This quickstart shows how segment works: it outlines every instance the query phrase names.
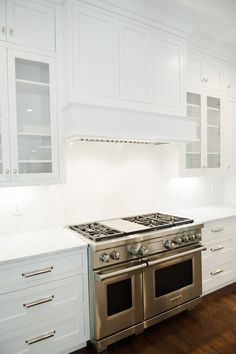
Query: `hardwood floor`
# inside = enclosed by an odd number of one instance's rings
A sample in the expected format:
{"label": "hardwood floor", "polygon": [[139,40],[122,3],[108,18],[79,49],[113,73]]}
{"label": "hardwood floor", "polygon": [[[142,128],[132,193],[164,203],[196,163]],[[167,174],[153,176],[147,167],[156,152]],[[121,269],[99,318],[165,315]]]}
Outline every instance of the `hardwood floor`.
{"label": "hardwood floor", "polygon": [[[203,303],[198,306],[190,312],[185,312],[162,322],[148,329],[142,334],[136,337],[134,336],[127,338],[108,347],[107,353],[112,354],[179,354],[187,354],[191,353],[198,354],[236,354],[236,283],[203,298]],[[96,352],[90,344],[88,347],[73,353],[74,354],[95,354]]]}

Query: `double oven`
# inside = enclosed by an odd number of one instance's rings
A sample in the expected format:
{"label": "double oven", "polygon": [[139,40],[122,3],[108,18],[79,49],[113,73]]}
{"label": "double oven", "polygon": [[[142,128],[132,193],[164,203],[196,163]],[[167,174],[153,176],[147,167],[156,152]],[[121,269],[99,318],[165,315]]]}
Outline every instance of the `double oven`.
{"label": "double oven", "polygon": [[107,345],[128,335],[142,332],[145,328],[186,309],[192,308],[199,302],[202,291],[201,266],[201,252],[205,248],[198,243],[193,245],[152,255],[126,263],[93,271],[93,284],[93,338],[98,351],[106,349]]}

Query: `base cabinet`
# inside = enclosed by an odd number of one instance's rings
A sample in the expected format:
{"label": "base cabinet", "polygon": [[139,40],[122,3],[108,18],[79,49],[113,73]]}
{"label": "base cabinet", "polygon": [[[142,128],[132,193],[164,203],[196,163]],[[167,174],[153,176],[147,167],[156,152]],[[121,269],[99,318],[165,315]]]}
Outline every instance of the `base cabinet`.
{"label": "base cabinet", "polygon": [[3,285],[0,290],[0,354],[17,354],[22,353],[43,354],[67,354],[84,345],[89,338],[89,321],[88,298],[87,267],[87,255],[86,246],[84,249],[77,251],[70,251],[66,254],[46,257],[39,257],[34,261],[18,262],[14,265],[0,265],[0,272]]}
{"label": "base cabinet", "polygon": [[203,290],[203,294],[209,293],[236,281],[236,262],[235,258],[236,250],[236,219],[228,221],[218,221],[205,224],[203,232],[202,242],[207,249],[203,254],[202,259],[202,272]]}

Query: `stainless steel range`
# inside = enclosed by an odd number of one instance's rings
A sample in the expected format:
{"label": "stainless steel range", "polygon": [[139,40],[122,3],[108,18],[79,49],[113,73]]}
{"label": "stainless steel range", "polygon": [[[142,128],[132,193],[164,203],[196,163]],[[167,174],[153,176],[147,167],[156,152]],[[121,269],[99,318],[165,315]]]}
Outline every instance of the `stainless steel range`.
{"label": "stainless steel range", "polygon": [[129,335],[140,333],[146,328],[184,310],[191,309],[201,301],[202,288],[201,265],[201,252],[205,249],[201,244],[201,224],[195,225],[191,219],[156,213],[138,216],[70,226],[71,229],[79,233],[89,244],[89,259],[91,330],[92,341],[99,352],[106,349],[108,345]]}

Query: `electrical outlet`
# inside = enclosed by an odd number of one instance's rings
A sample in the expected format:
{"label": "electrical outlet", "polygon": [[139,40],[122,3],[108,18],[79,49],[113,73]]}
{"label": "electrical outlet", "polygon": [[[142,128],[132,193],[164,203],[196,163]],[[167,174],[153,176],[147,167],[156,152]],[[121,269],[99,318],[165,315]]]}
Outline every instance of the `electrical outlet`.
{"label": "electrical outlet", "polygon": [[23,216],[23,207],[22,203],[18,203],[16,204],[15,204],[13,212],[13,216]]}

